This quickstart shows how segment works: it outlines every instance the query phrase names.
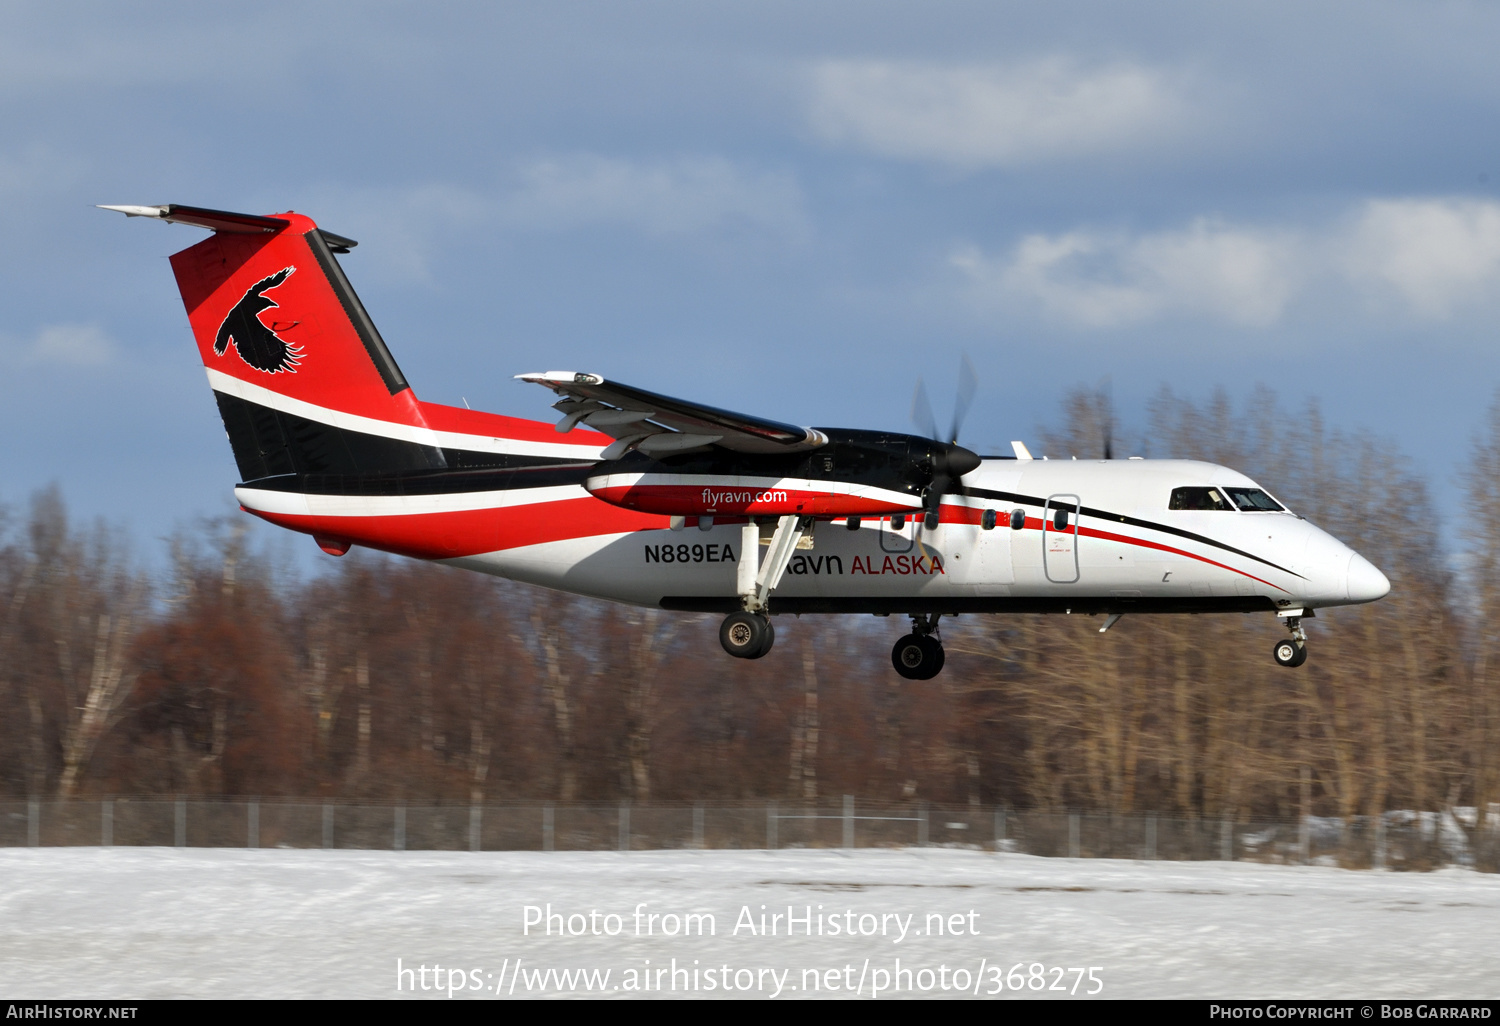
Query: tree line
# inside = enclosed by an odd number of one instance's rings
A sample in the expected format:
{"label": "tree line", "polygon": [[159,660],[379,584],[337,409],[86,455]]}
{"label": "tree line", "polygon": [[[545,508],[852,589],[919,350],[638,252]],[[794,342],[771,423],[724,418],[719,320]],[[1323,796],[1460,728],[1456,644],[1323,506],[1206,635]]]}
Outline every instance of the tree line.
{"label": "tree line", "polygon": [[[780,617],[776,649],[759,662],[728,659],[716,643],[717,619],[599,603],[452,569],[356,550],[315,577],[300,576],[248,544],[244,523],[220,522],[172,538],[166,571],[151,576],[130,560],[125,538],[107,526],[71,524],[59,491],[49,488],[0,520],[0,793],[19,796],[208,795],[464,800],[645,801],[812,800],[849,793],[874,801],[920,801],[1284,821],[1306,814],[1352,817],[1389,809],[1435,809],[1500,801],[1500,707],[1494,684],[1500,649],[1500,402],[1473,444],[1467,509],[1446,524],[1435,514],[1422,478],[1388,440],[1328,428],[1315,404],[1289,411],[1264,388],[1237,405],[1219,393],[1200,403],[1164,391],[1149,405],[1146,434],[1130,454],[1206,459],[1240,469],[1382,568],[1393,584],[1387,599],[1308,620],[1314,658],[1296,670],[1275,666],[1268,651],[1284,629],[1268,615],[1129,616],[1104,636],[1095,617],[969,616],[943,621],[948,667],[932,682],[901,681],[887,662],[897,618]],[[1053,457],[1098,458],[1107,439],[1124,454],[1107,394],[1076,391],[1040,448]],[[1449,568],[1455,547],[1466,557],[1459,574]]]}

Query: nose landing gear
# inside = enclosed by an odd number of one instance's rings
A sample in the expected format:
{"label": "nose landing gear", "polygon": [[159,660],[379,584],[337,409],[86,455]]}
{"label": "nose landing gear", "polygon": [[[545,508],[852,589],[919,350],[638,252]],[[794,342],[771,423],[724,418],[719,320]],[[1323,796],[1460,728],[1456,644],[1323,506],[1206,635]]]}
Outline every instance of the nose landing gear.
{"label": "nose landing gear", "polygon": [[1301,624],[1301,616],[1289,616],[1284,618],[1293,637],[1277,642],[1273,649],[1273,656],[1279,665],[1287,667],[1297,667],[1305,663],[1308,657],[1306,633]]}
{"label": "nose landing gear", "polygon": [[944,668],[945,654],[942,644],[935,634],[940,614],[912,615],[912,633],[899,639],[892,651],[892,663],[897,673],[905,679],[926,680],[934,677]]}

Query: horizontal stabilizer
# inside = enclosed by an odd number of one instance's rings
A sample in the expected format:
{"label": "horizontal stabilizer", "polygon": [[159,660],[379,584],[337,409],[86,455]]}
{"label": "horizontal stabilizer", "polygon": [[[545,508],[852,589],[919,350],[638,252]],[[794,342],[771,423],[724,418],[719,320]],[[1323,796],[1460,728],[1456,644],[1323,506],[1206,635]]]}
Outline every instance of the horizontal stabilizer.
{"label": "horizontal stabilizer", "polygon": [[[219,232],[238,234],[274,233],[285,228],[292,222],[286,218],[224,211],[174,204],[159,205],[95,205],[100,208],[124,213],[128,217],[148,217],[166,222],[187,224]],[[334,254],[345,254],[358,245],[356,241],[322,229],[316,229]]]}
{"label": "horizontal stabilizer", "polygon": [[103,209],[115,210],[131,217],[149,217],[172,223],[188,224],[220,232],[251,234],[280,231],[291,223],[288,219],[230,212],[172,204],[155,206],[99,205]]}

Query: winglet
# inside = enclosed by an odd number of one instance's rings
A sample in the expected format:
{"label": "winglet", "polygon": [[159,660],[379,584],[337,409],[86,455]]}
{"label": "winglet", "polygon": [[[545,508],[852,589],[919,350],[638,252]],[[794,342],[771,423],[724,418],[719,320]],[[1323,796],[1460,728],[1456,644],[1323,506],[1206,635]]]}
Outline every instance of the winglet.
{"label": "winglet", "polygon": [[1022,441],[1012,441],[1011,443],[1016,459],[1021,460],[1033,460],[1034,458]]}

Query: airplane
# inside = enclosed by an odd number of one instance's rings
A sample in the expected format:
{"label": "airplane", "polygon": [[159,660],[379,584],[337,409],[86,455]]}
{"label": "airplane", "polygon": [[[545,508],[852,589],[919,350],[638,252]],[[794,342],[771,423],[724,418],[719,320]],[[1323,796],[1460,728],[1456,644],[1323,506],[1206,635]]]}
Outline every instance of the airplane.
{"label": "airplane", "polygon": [[607,600],[682,612],[724,614],[719,641],[731,657],[759,659],[774,645],[773,614],[850,613],[908,617],[911,629],[893,645],[892,666],[903,679],[931,680],[945,665],[939,619],[963,614],[1054,613],[1106,616],[1101,634],[1127,614],[1261,612],[1280,617],[1290,635],[1273,647],[1278,665],[1300,667],[1308,657],[1304,621],[1321,608],[1376,601],[1390,591],[1388,579],[1365,558],[1286,507],[1253,480],[1227,467],[1187,460],[1034,458],[1020,441],[1009,456],[979,456],[950,437],[793,425],[668,397],[587,372],[549,371],[516,375],[555,394],[556,424],[418,401],[337,260],[357,245],[295,212],[257,216],[168,203],[103,209],[210,230],[210,236],[171,256],[171,264],[241,478],[233,493],[244,512],[308,536],[335,557],[361,546]]}

